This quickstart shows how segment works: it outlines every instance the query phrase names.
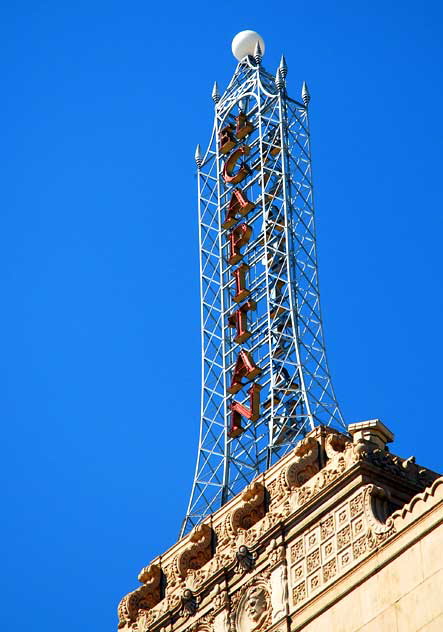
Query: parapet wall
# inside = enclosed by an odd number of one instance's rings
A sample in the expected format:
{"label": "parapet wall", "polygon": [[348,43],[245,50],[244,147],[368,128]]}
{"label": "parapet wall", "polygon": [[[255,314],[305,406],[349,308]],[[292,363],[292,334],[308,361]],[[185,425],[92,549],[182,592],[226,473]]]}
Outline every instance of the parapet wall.
{"label": "parapet wall", "polygon": [[[143,585],[122,599],[119,606],[120,632],[185,632],[288,632],[297,630],[343,632],[443,630],[443,478],[415,464],[414,458],[402,459],[389,453],[384,442],[393,438],[379,421],[351,425],[352,439],[327,427],[318,427],[308,435],[285,457],[183,539],[141,571],[139,578]],[[413,617],[406,617],[408,607],[414,609]]]}

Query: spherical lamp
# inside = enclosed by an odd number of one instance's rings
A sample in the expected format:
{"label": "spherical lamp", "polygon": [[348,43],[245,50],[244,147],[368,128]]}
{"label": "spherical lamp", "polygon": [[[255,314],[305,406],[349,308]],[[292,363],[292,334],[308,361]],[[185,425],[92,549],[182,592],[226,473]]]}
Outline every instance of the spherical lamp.
{"label": "spherical lamp", "polygon": [[251,30],[246,30],[241,32],[240,32],[233,38],[232,45],[232,51],[237,60],[240,61],[247,55],[254,56],[257,41],[260,43],[261,53],[263,56],[265,51],[265,46],[263,38],[256,32]]}

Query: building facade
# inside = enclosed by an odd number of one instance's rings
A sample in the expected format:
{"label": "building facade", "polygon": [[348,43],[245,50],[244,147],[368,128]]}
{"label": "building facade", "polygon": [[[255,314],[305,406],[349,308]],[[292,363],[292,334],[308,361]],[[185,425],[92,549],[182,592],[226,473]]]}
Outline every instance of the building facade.
{"label": "building facade", "polygon": [[324,426],[313,429],[292,451],[251,483],[248,487],[142,570],[139,575],[141,586],[123,598],[118,608],[120,632],[286,632],[307,631],[355,632],[359,631],[434,632],[443,630],[443,477],[415,463],[414,457],[403,459],[391,453],[386,446],[394,437],[378,419],[349,425],[349,436]]}

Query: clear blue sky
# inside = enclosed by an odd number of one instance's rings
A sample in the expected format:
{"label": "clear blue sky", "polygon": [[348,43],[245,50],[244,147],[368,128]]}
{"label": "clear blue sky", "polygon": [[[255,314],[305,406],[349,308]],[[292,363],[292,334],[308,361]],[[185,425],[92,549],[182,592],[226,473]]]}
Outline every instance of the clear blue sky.
{"label": "clear blue sky", "polygon": [[2,100],[0,270],[2,295],[0,380],[2,429],[2,632],[103,632],[116,629],[115,609],[121,596],[137,586],[137,571],[174,542],[185,512],[193,476],[199,427],[200,357],[195,145],[207,143],[212,123],[211,88],[215,78],[223,89],[235,68],[229,42],[237,32],[249,27],[262,33],[267,47],[264,64],[273,73],[283,51],[287,57],[289,92],[297,98],[304,78],[312,91],[311,120],[321,288],[327,346],[334,385],[348,423],[378,416],[396,433],[395,452],[405,457],[415,454],[419,463],[441,470],[442,317],[442,11],[441,2],[340,2],[312,1],[191,3],[131,1],[23,2],[3,2],[0,24]]}

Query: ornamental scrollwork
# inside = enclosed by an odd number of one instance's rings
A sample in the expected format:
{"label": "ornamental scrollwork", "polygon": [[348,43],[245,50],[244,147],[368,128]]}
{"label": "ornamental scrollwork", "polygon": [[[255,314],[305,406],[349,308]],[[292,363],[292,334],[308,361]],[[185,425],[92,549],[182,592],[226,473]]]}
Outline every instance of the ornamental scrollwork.
{"label": "ornamental scrollwork", "polygon": [[119,624],[119,628],[131,623],[137,619],[140,610],[150,610],[160,602],[161,598],[161,568],[157,565],[153,564],[141,571],[139,578],[146,583],[134,591],[125,596],[121,601],[118,607]]}
{"label": "ornamental scrollwork", "polygon": [[227,519],[226,524],[226,530],[230,538],[234,538],[242,531],[248,530],[264,517],[265,513],[265,487],[261,482],[256,481],[251,484],[242,492],[239,506],[232,510]]}
{"label": "ornamental scrollwork", "polygon": [[206,564],[212,558],[211,542],[212,544],[212,530],[210,526],[204,523],[195,527],[190,536],[188,545],[177,557],[176,562],[176,566],[179,577],[185,578],[189,571],[196,571]]}
{"label": "ornamental scrollwork", "polygon": [[298,443],[294,451],[294,457],[283,473],[285,486],[289,489],[297,488],[303,485],[319,471],[319,462],[318,458],[319,452],[319,445],[316,439],[312,437],[307,437]]}

